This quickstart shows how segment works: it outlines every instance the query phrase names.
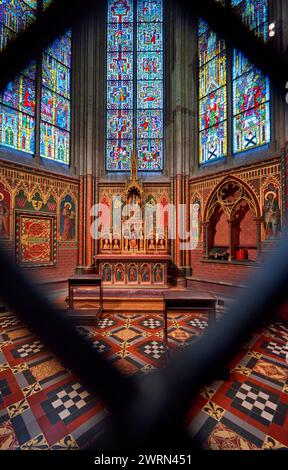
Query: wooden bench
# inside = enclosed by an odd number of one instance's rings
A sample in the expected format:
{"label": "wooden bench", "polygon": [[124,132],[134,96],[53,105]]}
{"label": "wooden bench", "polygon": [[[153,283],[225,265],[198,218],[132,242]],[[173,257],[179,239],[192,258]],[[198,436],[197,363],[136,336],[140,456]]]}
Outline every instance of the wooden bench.
{"label": "wooden bench", "polygon": [[172,311],[172,310],[181,312],[185,311],[191,313],[195,312],[200,313],[204,313],[208,315],[208,326],[211,326],[216,320],[216,309],[217,299],[213,295],[199,292],[191,291],[169,291],[163,293],[164,305],[164,339],[165,345],[168,349],[168,311]]}
{"label": "wooden bench", "polygon": [[[168,312],[172,311],[192,313],[194,312],[207,314],[208,318],[208,328],[212,326],[216,321],[216,312],[217,298],[211,294],[194,291],[168,291],[163,293],[164,307],[163,318],[164,316],[164,326],[163,330],[164,336],[164,344],[166,352],[166,358],[169,359],[168,329]],[[230,368],[224,364],[221,370],[217,371],[217,380],[228,380],[230,376]]]}
{"label": "wooden bench", "polygon": [[74,307],[74,289],[81,287],[99,287],[99,308],[96,315],[100,315],[103,311],[103,297],[102,280],[101,276],[84,274],[82,275],[76,275],[68,278],[69,308],[71,311]]}

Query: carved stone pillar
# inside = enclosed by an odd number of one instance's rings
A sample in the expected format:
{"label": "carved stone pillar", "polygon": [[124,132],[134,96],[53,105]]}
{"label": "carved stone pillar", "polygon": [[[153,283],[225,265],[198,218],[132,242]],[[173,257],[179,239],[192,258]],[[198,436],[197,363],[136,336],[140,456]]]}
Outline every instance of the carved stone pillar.
{"label": "carved stone pillar", "polygon": [[263,219],[262,217],[257,217],[256,219],[255,217],[256,227],[256,231],[257,249],[257,259],[259,262],[262,258],[262,248],[261,231],[262,227]]}
{"label": "carved stone pillar", "polygon": [[207,259],[209,258],[209,221],[208,223],[207,221],[203,223],[204,231],[204,244],[205,242],[204,249],[204,258]]}
{"label": "carved stone pillar", "polygon": [[84,270],[94,265],[95,242],[90,233],[91,224],[93,220],[91,216],[91,209],[97,201],[96,185],[97,163],[96,149],[99,149],[97,125],[99,110],[99,94],[102,98],[104,93],[100,93],[99,72],[100,50],[99,46],[101,39],[102,30],[99,26],[101,12],[95,10],[95,14],[91,14],[85,21],[77,26],[73,38],[73,59],[74,78],[73,85],[74,89],[73,98],[73,128],[72,151],[74,165],[80,179],[79,202],[79,251],[77,272]]}
{"label": "carved stone pillar", "polygon": [[233,254],[233,223],[230,219],[228,222],[229,232],[229,261],[232,261],[234,257]]}

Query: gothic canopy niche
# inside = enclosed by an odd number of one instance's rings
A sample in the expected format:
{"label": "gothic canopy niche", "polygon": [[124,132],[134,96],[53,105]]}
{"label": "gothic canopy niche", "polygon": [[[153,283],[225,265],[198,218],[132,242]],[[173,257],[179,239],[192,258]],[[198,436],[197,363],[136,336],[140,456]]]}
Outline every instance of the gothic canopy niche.
{"label": "gothic canopy niche", "polygon": [[217,205],[220,205],[229,220],[232,220],[235,211],[241,201],[246,201],[249,206],[254,212],[256,217],[260,217],[261,213],[259,203],[255,194],[250,187],[238,178],[229,176],[220,182],[220,183],[214,190],[207,202],[204,215],[205,222],[209,222],[211,217],[214,212]]}
{"label": "gothic canopy niche", "polygon": [[205,235],[205,257],[213,259],[227,259],[248,260],[253,261],[259,258],[261,249],[261,212],[259,203],[255,194],[251,188],[245,183],[239,179],[233,176],[229,176],[223,179],[214,190],[208,200],[204,213]]}

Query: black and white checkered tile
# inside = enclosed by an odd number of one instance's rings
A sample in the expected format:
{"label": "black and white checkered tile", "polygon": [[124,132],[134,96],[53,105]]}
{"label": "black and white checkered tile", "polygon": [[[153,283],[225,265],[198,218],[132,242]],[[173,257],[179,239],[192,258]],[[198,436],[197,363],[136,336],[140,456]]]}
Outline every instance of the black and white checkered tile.
{"label": "black and white checkered tile", "polygon": [[251,413],[252,412],[259,416],[268,422],[272,424],[275,413],[277,409],[277,403],[274,397],[273,397],[266,392],[251,386],[247,383],[243,383],[237,392],[235,398],[240,401],[241,407]]}
{"label": "black and white checkered tile", "polygon": [[266,347],[266,350],[279,357],[284,358],[288,357],[288,343],[286,344],[282,344],[278,343],[271,341],[273,342],[269,342]]}
{"label": "black and white checkered tile", "polygon": [[58,392],[54,398],[51,402],[51,406],[56,412],[61,420],[64,420],[68,418],[77,411],[81,410],[91,401],[91,397],[88,392],[84,389],[82,385],[78,383],[73,384],[68,386],[64,389]]}
{"label": "black and white checkered tile", "polygon": [[97,328],[104,329],[108,327],[111,327],[115,325],[116,323],[115,321],[109,318],[105,318],[100,320],[99,321],[97,324]]}
{"label": "black and white checkered tile", "polygon": [[147,343],[143,346],[142,347],[143,353],[147,355],[147,356],[151,356],[154,359],[160,359],[163,354],[165,353],[165,349],[162,343],[156,341],[152,341],[148,343]]}
{"label": "black and white checkered tile", "polygon": [[288,329],[286,326],[279,322],[274,322],[274,324],[270,325],[268,328],[268,329],[272,334],[275,338],[288,342]]}
{"label": "black and white checkered tile", "polygon": [[4,328],[5,329],[15,326],[19,325],[20,324],[20,320],[16,317],[13,317],[9,318],[5,318],[4,320],[0,320],[0,327]]}
{"label": "black and white checkered tile", "polygon": [[108,351],[110,348],[106,343],[100,340],[96,340],[92,342],[92,347],[98,351],[100,353],[102,353]]}
{"label": "black and white checkered tile", "polygon": [[32,343],[30,343],[24,344],[19,347],[16,348],[15,353],[17,354],[13,354],[19,357],[24,358],[34,354],[36,354],[40,352],[44,349],[44,345],[39,342],[41,341],[37,340]]}
{"label": "black and white checkered tile", "polygon": [[195,318],[197,319],[190,320],[188,323],[190,326],[201,329],[202,330],[206,329],[208,326],[208,322],[204,320],[202,320]]}
{"label": "black and white checkered tile", "polygon": [[146,328],[150,329],[154,329],[162,327],[163,323],[161,320],[158,320],[154,318],[149,318],[140,322],[140,326],[141,325]]}

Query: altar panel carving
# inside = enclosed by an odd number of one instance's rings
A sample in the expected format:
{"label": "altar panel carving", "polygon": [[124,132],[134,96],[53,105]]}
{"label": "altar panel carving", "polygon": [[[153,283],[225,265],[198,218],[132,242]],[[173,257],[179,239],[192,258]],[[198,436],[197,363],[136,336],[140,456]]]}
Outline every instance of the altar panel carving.
{"label": "altar panel carving", "polygon": [[143,260],[139,259],[136,261],[130,262],[129,258],[121,260],[120,262],[115,258],[109,264],[105,259],[105,257],[101,256],[98,258],[99,266],[99,272],[102,277],[104,286],[123,287],[150,287],[159,288],[167,287],[167,273],[170,260],[168,256],[164,259],[159,258],[158,260]]}

